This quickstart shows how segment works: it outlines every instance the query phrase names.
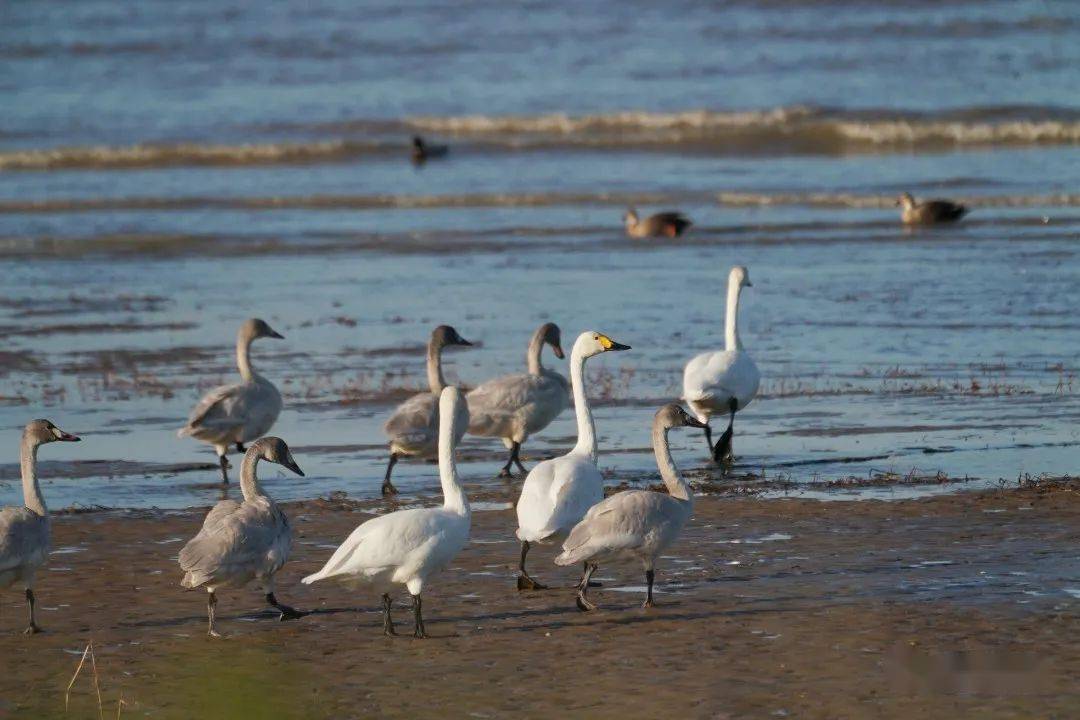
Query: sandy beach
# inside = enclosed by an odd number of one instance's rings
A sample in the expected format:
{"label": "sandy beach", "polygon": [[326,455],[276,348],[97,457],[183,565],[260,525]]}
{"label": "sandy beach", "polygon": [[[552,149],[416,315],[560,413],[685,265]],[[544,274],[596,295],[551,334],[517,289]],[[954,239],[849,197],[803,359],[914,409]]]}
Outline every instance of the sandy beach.
{"label": "sandy beach", "polygon": [[[205,636],[204,593],[181,590],[175,552],[200,524],[203,511],[119,511],[58,515],[54,527],[55,552],[37,587],[45,634],[27,638],[20,634],[25,618],[20,595],[5,592],[0,610],[0,651],[6,662],[0,685],[0,717],[97,717],[98,701],[88,666],[72,688],[69,713],[64,715],[64,695],[86,644],[92,640],[105,716],[133,716],[162,718],[339,717],[588,717],[813,718],[892,717],[956,718],[1070,717],[1080,708],[1078,630],[1080,485],[1067,482],[1037,488],[1007,489],[895,502],[821,502],[803,499],[699,498],[694,518],[658,571],[657,607],[644,611],[641,569],[628,565],[600,567],[601,587],[590,592],[601,608],[590,615],[577,611],[568,587],[519,594],[514,588],[513,514],[502,493],[479,497],[470,545],[425,594],[428,640],[382,636],[377,596],[336,585],[301,586],[298,578],[318,568],[338,542],[381,503],[322,500],[286,504],[298,540],[293,558],[278,577],[278,598],[314,614],[285,624],[264,608],[257,589],[222,591],[218,618],[225,640]],[[570,586],[578,577],[552,564],[550,547],[534,551],[534,574],[555,586]],[[394,605],[399,631],[412,629],[407,597]]]}

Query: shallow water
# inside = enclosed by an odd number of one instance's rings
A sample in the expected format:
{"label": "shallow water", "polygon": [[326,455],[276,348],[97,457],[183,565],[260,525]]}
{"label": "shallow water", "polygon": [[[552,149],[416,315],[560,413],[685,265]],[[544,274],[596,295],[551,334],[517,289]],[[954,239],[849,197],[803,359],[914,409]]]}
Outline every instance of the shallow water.
{"label": "shallow water", "polygon": [[[16,438],[26,419],[45,415],[87,441],[41,451],[50,504],[181,507],[215,500],[213,453],[173,434],[202,390],[232,377],[232,337],[241,318],[259,314],[288,338],[256,344],[255,363],[286,392],[286,409],[274,431],[292,444],[307,478],[266,471],[278,497],[376,493],[386,457],[379,425],[407,391],[423,387],[423,344],[433,325],[450,322],[479,348],[448,354],[449,375],[467,385],[522,368],[524,347],[534,327],[548,318],[562,325],[567,348],[582,329],[601,329],[635,349],[589,362],[604,466],[612,482],[654,480],[647,425],[656,406],[677,396],[685,359],[721,344],[727,268],[746,263],[755,286],[743,295],[742,337],[763,371],[763,393],[738,419],[739,471],[789,481],[785,491],[835,497],[897,497],[1013,481],[1021,474],[1076,472],[1080,439],[1077,387],[1080,209],[1080,96],[1075,88],[1080,19],[1072,3],[762,3],[595,6],[573,13],[551,6],[353,4],[330,0],[301,8],[15,4],[0,32],[0,53],[7,65],[0,117],[0,446],[10,450],[0,469],[0,503],[18,500]],[[976,208],[958,227],[909,233],[898,227],[892,199],[902,190],[961,199]],[[628,206],[682,208],[696,221],[689,236],[668,242],[632,241],[621,236],[621,212]],[[824,480],[913,470],[977,482],[824,487]],[[501,443],[469,439],[463,454],[466,479],[487,483],[502,461]],[[567,412],[525,448],[532,461],[572,445],[573,416]],[[406,141],[414,131],[451,143],[449,158],[417,168],[407,162]],[[699,479],[708,479],[700,434],[674,432],[677,459]],[[435,467],[402,462],[395,481],[408,494],[436,490]]]}

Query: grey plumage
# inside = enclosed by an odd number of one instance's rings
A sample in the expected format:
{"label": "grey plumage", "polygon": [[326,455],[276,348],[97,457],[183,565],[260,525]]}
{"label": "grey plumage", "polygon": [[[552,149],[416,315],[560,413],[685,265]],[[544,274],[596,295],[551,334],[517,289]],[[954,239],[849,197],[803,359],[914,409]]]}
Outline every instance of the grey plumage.
{"label": "grey plumage", "polygon": [[[397,492],[391,481],[392,469],[400,456],[416,456],[431,458],[437,454],[439,420],[438,399],[446,384],[442,369],[442,350],[448,346],[472,346],[452,326],[440,325],[433,330],[427,349],[427,376],[430,391],[413,396],[397,407],[382,429],[389,440],[390,457],[382,488],[383,495],[392,494]],[[460,442],[468,426],[468,410],[466,401],[457,406],[461,421],[455,425],[457,436],[454,442]]]}
{"label": "grey plumage", "polygon": [[[626,556],[638,559],[644,566],[649,592],[644,606],[651,607],[655,560],[678,537],[690,516],[693,506],[692,492],[679,473],[670,455],[667,433],[671,427],[704,427],[704,423],[692,417],[678,404],[668,404],[656,412],[652,428],[652,440],[658,466],[669,493],[634,490],[617,493],[592,506],[581,521],[572,529],[563,544],[563,552],[554,559],[557,565],[585,564],[594,570],[600,562]],[[587,598],[587,578],[592,572],[588,570],[578,589],[577,605],[584,611],[596,608]]]}
{"label": "grey plumage", "polygon": [[[273,577],[286,563],[292,547],[292,531],[287,517],[262,488],[257,479],[256,468],[260,460],[281,464],[299,475],[304,474],[296,464],[286,443],[278,437],[263,437],[249,446],[242,462],[240,484],[244,501],[224,500],[213,507],[206,517],[198,534],[183,547],[179,554],[179,564],[184,573],[181,585],[189,589],[205,586],[212,596],[220,586],[241,587],[255,579],[264,587],[269,602],[282,610],[282,619],[300,616],[294,610],[278,604],[273,594]],[[211,609],[210,620],[210,635],[217,635]]]}
{"label": "grey plumage", "polygon": [[225,456],[231,446],[248,442],[265,434],[274,424],[282,408],[282,397],[273,383],[255,371],[250,362],[250,347],[253,341],[262,338],[284,338],[263,320],[254,318],[244,322],[238,331],[236,345],[237,363],[242,383],[219,386],[206,394],[193,409],[185,426],[178,431],[179,437],[190,436],[214,446],[220,461],[224,481],[228,483]]}
{"label": "grey plumage", "polygon": [[25,633],[30,634],[41,631],[35,619],[33,585],[36,572],[47,560],[51,547],[51,530],[49,513],[40,489],[36,471],[37,452],[41,445],[57,441],[78,442],[80,438],[60,430],[51,421],[41,419],[32,421],[25,426],[20,445],[20,462],[24,507],[5,507],[0,512],[0,588],[8,588],[18,583],[24,586],[29,612],[29,623]]}

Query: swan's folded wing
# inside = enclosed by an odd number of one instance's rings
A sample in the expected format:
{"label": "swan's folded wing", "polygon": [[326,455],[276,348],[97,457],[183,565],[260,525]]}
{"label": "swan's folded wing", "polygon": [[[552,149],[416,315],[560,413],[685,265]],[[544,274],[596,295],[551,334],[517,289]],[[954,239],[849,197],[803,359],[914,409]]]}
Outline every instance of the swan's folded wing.
{"label": "swan's folded wing", "polygon": [[423,444],[436,436],[437,428],[438,404],[436,396],[430,393],[421,393],[410,398],[398,407],[384,425],[384,432],[392,440],[398,440],[410,444]]}
{"label": "swan's folded wing", "polygon": [[25,507],[8,507],[0,510],[0,573],[17,568],[24,563],[26,558],[33,553],[35,542],[41,540],[41,530],[39,526],[42,519]]}
{"label": "swan's folded wing", "polygon": [[186,426],[181,432],[194,428],[226,428],[235,425],[243,402],[243,385],[234,384],[220,386],[208,392],[199,402],[191,412]]}
{"label": "swan's folded wing", "polygon": [[426,509],[411,509],[373,518],[359,525],[335,551],[321,570],[302,579],[305,584],[332,577],[346,575],[370,575],[401,564],[412,551],[422,546],[430,540],[431,512]]}
{"label": "swan's folded wing", "polygon": [[469,432],[476,434],[486,434],[500,431],[526,404],[530,403],[530,386],[527,375],[508,375],[480,384],[466,395],[470,417]]}
{"label": "swan's folded wing", "polygon": [[624,491],[616,494],[593,506],[582,520],[572,530],[563,544],[563,553],[555,560],[559,564],[572,564],[599,555],[627,550],[640,546],[649,534],[653,523],[662,518],[665,510],[665,501],[670,499],[658,493],[645,491]]}
{"label": "swan's folded wing", "polygon": [[229,574],[238,569],[250,567],[263,568],[269,553],[277,551],[280,556],[278,560],[283,564],[291,542],[291,533],[286,517],[269,502],[246,502],[242,504],[232,500],[225,500],[218,503],[208,514],[200,531],[179,553],[179,564],[187,574],[182,583],[187,587],[195,587],[217,576]]}
{"label": "swan's folded wing", "polygon": [[568,531],[581,520],[592,507],[603,500],[603,479],[595,465],[585,459],[573,458],[573,462],[560,467],[549,490],[552,507],[551,514],[544,530],[546,536]]}

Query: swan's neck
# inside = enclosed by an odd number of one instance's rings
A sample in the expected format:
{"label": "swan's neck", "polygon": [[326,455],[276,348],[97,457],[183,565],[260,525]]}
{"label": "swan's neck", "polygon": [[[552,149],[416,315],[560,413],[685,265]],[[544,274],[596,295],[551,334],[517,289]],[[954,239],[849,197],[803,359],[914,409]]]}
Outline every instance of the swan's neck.
{"label": "swan's neck", "polygon": [[584,384],[584,367],[586,359],[576,347],[571,357],[571,382],[574,400],[578,431],[578,440],[573,452],[588,454],[594,464],[597,460],[597,444],[595,434],[595,427]]}
{"label": "swan's neck", "polygon": [[[470,509],[467,497],[460,481],[455,459],[455,447],[456,419],[446,423],[440,420],[439,457],[440,482],[444,498],[444,508],[462,515],[469,515]],[[447,431],[443,433],[443,425],[447,426]]]}
{"label": "swan's neck", "polygon": [[251,382],[257,376],[250,362],[250,347],[253,339],[243,335],[237,338],[236,349],[237,365],[241,376],[244,382]]}
{"label": "swan's neck", "polygon": [[653,426],[652,441],[657,463],[662,478],[671,496],[681,501],[692,502],[692,492],[678,470],[671,456],[668,439],[668,429],[658,423]]}
{"label": "swan's neck", "polygon": [[741,290],[741,284],[729,281],[726,311],[725,334],[726,351],[742,350],[743,348],[738,330],[738,308]]}
{"label": "swan's neck", "polygon": [[23,438],[20,451],[20,462],[24,501],[24,506],[39,516],[47,517],[48,511],[44,499],[41,493],[36,471],[37,454],[39,443],[29,438]]}
{"label": "swan's neck", "polygon": [[260,496],[267,496],[257,478],[257,466],[261,458],[260,452],[253,443],[248,449],[242,461],[240,473],[240,486],[242,495],[245,501],[250,501]]}
{"label": "swan's neck", "polygon": [[527,355],[527,365],[529,374],[536,376],[541,375],[543,368],[541,361],[541,356],[544,343],[544,335],[539,329],[533,336],[528,348]]}
{"label": "swan's neck", "polygon": [[427,375],[430,391],[437,396],[442,392],[446,385],[442,370],[442,347],[431,341],[428,346],[427,355]]}

